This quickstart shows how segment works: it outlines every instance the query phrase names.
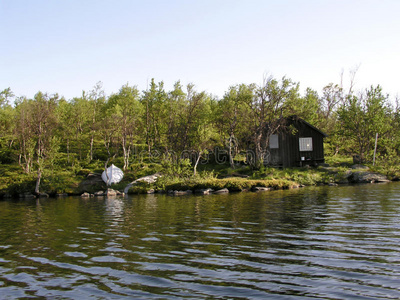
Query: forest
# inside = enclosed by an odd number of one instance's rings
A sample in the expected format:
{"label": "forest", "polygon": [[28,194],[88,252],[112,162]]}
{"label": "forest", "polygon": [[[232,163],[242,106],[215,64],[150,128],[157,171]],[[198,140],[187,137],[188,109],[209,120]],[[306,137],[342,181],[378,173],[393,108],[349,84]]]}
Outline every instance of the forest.
{"label": "forest", "polygon": [[[277,121],[283,117],[295,115],[300,117],[327,134],[324,145],[326,157],[350,159],[355,155],[359,156],[361,163],[371,163],[374,153],[376,134],[379,136],[376,155],[376,165],[389,169],[396,169],[399,164],[400,128],[400,101],[385,94],[380,84],[355,91],[352,79],[346,91],[341,84],[328,83],[320,93],[308,88],[301,94],[300,84],[286,77],[278,79],[271,76],[265,78],[262,84],[242,84],[231,86],[220,99],[203,91],[198,91],[193,83],[183,86],[178,80],[170,91],[165,90],[163,81],[156,82],[153,78],[145,91],[139,91],[135,85],[125,84],[116,92],[106,97],[100,81],[89,91],[85,91],[79,96],[69,99],[39,91],[32,98],[16,96],[10,87],[0,92],[0,191],[30,190],[51,189],[59,192],[68,191],[68,186],[74,185],[73,178],[100,171],[112,163],[123,169],[127,175],[127,180],[132,180],[140,174],[161,170],[179,175],[185,172],[186,176],[196,176],[198,171],[209,172],[218,168],[217,163],[234,170],[238,165],[246,165],[249,170],[256,171],[263,167],[261,151],[268,147],[268,138],[277,128]],[[254,159],[249,162],[243,154],[250,149],[255,153]],[[217,150],[225,154],[222,160],[215,154]]]}

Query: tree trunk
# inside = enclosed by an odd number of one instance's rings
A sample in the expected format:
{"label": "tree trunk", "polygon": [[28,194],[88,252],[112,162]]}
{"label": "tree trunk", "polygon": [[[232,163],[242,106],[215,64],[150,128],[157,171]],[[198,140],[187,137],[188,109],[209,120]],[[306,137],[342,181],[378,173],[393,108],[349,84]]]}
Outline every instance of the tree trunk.
{"label": "tree trunk", "polygon": [[123,169],[124,171],[128,168],[129,164],[130,152],[130,144],[128,147],[127,137],[123,137],[122,140],[123,155],[124,163]]}
{"label": "tree trunk", "polygon": [[197,157],[194,167],[194,176],[196,176],[197,172],[197,167],[201,157],[203,151],[200,151],[198,155],[198,159]]}
{"label": "tree trunk", "polygon": [[67,138],[67,162],[69,165],[70,161],[70,140],[71,139]]}
{"label": "tree trunk", "polygon": [[262,134],[263,133],[259,132],[255,134],[255,158],[254,167],[258,169],[259,168],[260,168],[263,162],[262,159],[262,154],[263,154],[261,142],[262,138]]}
{"label": "tree trunk", "polygon": [[106,184],[108,187],[109,183],[109,179],[110,181],[107,170],[108,163],[110,159],[108,156],[107,162],[106,160],[104,167],[104,171],[106,176],[107,181],[106,179]]}
{"label": "tree trunk", "polygon": [[42,173],[41,169],[39,166],[37,173],[37,177],[35,189],[35,194],[38,195],[39,195],[40,191],[40,184]]}
{"label": "tree trunk", "polygon": [[92,133],[90,143],[90,163],[93,159],[93,148],[94,140],[94,136]]}
{"label": "tree trunk", "polygon": [[232,140],[233,136],[231,135],[229,138],[229,142],[228,146],[229,150],[229,157],[230,167],[232,168],[236,167],[234,165],[233,157],[232,144]]}

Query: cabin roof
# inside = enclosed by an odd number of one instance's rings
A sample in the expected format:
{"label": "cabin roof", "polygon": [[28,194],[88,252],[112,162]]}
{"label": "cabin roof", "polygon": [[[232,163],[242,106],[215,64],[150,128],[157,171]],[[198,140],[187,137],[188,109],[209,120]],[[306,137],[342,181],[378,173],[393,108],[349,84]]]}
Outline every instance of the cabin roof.
{"label": "cabin roof", "polygon": [[288,119],[295,122],[300,122],[308,126],[314,130],[318,132],[324,137],[328,137],[328,135],[314,126],[309,123],[303,119],[295,115],[294,115],[287,118]]}

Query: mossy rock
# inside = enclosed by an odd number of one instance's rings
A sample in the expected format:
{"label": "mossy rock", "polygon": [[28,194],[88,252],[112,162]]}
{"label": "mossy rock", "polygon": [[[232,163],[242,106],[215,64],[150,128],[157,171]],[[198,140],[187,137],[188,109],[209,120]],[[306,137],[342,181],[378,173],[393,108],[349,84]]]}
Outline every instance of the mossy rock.
{"label": "mossy rock", "polygon": [[149,184],[146,182],[137,182],[136,184],[132,185],[128,191],[128,194],[146,194],[151,190],[155,190],[153,186],[154,185]]}

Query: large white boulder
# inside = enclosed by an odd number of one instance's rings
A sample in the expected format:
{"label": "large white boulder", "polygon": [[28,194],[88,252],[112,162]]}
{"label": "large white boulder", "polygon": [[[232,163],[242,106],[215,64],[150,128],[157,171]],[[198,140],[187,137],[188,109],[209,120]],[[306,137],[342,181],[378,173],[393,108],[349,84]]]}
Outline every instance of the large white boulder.
{"label": "large white boulder", "polygon": [[107,174],[106,171],[103,171],[102,176],[101,175],[103,181],[108,185],[110,186],[111,184],[120,182],[123,178],[123,171],[119,168],[112,164],[108,169],[107,167]]}

